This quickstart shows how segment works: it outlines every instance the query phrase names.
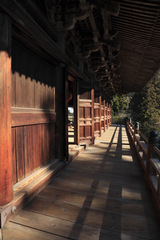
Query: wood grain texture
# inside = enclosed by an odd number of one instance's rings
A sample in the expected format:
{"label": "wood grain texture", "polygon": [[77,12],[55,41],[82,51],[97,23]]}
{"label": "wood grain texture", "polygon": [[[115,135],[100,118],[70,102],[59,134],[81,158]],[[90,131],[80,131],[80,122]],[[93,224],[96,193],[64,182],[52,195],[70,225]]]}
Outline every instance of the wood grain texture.
{"label": "wood grain texture", "polygon": [[11,150],[12,152],[11,145],[11,58],[10,54],[11,46],[11,22],[7,15],[0,13],[0,192],[1,190],[0,199],[0,206],[8,203],[12,200],[13,196],[12,183],[12,161]]}
{"label": "wood grain texture", "polygon": [[19,113],[12,113],[11,116],[11,123],[12,127],[24,126],[31,125],[47,123],[51,123],[56,121],[56,114],[54,113],[46,113],[48,112],[40,113],[23,113],[17,112]]}
{"label": "wood grain texture", "polygon": [[[54,235],[56,234],[47,233],[44,231],[39,231],[35,229],[28,228],[27,226],[20,226],[14,223],[9,223],[7,227],[5,228],[4,233],[5,237],[2,239],[7,240],[23,240],[21,239],[26,240],[30,239],[35,240],[39,239],[40,240],[65,240],[66,238],[60,236]],[[7,231],[7,235],[6,233]]]}
{"label": "wood grain texture", "polygon": [[16,127],[12,128],[12,150],[13,172],[13,179],[14,183],[18,182],[30,174],[34,171],[42,166],[51,160],[55,157],[55,123],[52,123],[48,124],[39,124],[26,126]]}

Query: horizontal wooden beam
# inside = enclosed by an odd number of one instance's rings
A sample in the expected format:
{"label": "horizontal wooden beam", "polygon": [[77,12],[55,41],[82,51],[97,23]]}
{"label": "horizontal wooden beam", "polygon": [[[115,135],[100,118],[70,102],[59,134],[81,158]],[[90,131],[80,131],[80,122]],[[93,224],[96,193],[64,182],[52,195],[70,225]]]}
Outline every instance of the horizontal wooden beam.
{"label": "horizontal wooden beam", "polygon": [[11,125],[12,127],[23,126],[39,124],[51,123],[56,121],[56,114],[54,113],[49,113],[45,112],[41,113],[34,112],[36,113],[30,112],[32,113],[22,112],[12,112],[11,115]]}

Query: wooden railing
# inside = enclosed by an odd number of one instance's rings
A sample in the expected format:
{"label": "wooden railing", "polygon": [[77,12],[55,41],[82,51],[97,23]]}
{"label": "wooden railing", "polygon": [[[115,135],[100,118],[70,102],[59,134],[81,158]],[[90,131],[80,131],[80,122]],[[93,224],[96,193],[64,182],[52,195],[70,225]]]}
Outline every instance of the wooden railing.
{"label": "wooden railing", "polygon": [[155,131],[151,131],[150,135],[149,140],[143,135],[139,129],[138,128],[136,123],[135,127],[131,122],[131,121],[127,120],[126,123],[127,130],[135,148],[137,155],[145,175],[145,179],[154,197],[154,199],[158,207],[159,212],[160,210],[160,151],[155,145],[157,144],[158,140],[158,135]]}

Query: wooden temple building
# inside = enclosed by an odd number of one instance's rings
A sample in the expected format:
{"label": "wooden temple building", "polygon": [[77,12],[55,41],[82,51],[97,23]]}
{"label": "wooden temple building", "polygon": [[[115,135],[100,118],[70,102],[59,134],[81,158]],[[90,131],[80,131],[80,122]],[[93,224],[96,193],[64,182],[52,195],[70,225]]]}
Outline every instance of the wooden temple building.
{"label": "wooden temple building", "polygon": [[[43,189],[51,182],[57,172],[64,172],[64,167],[68,165],[71,160],[70,155],[70,145],[76,145],[80,149],[90,145],[94,146],[95,140],[108,135],[112,125],[112,109],[111,102],[113,95],[141,91],[144,87],[157,73],[160,67],[160,0],[154,0],[119,0],[115,1],[107,0],[0,0],[0,228],[5,227],[5,223],[17,213]],[[73,133],[73,142],[70,144],[68,125],[68,110],[70,106],[74,113]],[[116,237],[112,239],[142,239],[137,237],[124,238]],[[67,239],[90,239],[70,236]],[[156,237],[143,239],[160,239],[156,231]],[[3,239],[20,239],[16,237]],[[47,238],[43,239],[63,239],[61,238]],[[111,239],[102,237],[94,239]]]}

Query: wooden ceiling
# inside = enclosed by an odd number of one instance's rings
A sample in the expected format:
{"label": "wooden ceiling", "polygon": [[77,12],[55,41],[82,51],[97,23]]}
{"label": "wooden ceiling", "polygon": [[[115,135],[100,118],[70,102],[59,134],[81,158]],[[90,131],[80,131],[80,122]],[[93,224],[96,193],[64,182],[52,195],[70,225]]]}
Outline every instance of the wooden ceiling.
{"label": "wooden ceiling", "polygon": [[120,0],[120,11],[118,17],[111,16],[112,28],[116,31],[118,31],[117,38],[121,45],[120,49],[120,53],[118,58],[121,63],[120,71],[121,73],[121,83],[123,92],[140,91],[152,78],[156,74],[160,67],[160,1],[152,1],[124,0]]}
{"label": "wooden ceiling", "polygon": [[[160,0],[148,1],[130,0],[108,1],[89,1],[81,0],[79,1],[81,12],[77,13],[77,19],[75,16],[75,23],[68,27],[69,38],[72,43],[72,51],[76,50],[76,51],[82,54],[84,62],[87,64],[88,68],[93,70],[95,77],[95,85],[103,92],[110,95],[141,91],[144,86],[151,80],[160,68]],[[68,0],[66,3],[66,11],[69,11],[70,7],[73,6],[75,1]],[[84,11],[84,15],[78,16]]]}

